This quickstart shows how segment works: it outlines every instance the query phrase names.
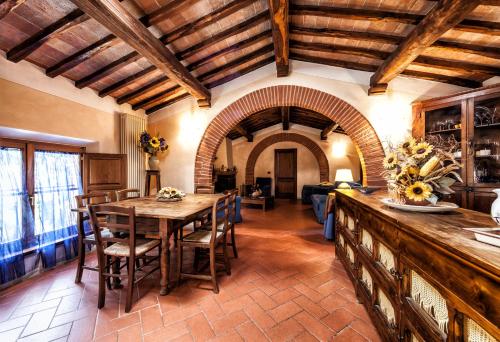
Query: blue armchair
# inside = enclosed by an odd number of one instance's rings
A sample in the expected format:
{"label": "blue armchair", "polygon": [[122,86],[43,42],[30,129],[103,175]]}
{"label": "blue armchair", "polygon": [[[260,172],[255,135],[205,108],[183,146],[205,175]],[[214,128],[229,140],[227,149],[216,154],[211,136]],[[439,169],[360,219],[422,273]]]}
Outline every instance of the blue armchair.
{"label": "blue armchair", "polygon": [[324,238],[330,240],[334,239],[335,229],[335,217],[333,207],[333,202],[327,203],[332,200],[326,195],[315,194],[311,196],[312,205],[317,221],[321,224],[323,224],[324,232]]}
{"label": "blue armchair", "polygon": [[323,224],[324,222],[324,214],[327,195],[315,194],[311,196],[311,200],[313,209],[318,223]]}

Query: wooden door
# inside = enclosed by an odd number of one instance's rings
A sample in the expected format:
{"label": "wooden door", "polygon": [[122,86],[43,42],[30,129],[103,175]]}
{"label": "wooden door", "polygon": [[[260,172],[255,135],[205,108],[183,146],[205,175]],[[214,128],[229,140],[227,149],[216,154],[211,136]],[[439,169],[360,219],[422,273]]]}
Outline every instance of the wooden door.
{"label": "wooden door", "polygon": [[89,193],[95,191],[117,190],[127,188],[127,156],[124,154],[110,154],[90,153],[88,154],[84,154],[83,179],[84,192]]}
{"label": "wooden door", "polygon": [[275,198],[284,198],[297,199],[297,149],[275,149]]}

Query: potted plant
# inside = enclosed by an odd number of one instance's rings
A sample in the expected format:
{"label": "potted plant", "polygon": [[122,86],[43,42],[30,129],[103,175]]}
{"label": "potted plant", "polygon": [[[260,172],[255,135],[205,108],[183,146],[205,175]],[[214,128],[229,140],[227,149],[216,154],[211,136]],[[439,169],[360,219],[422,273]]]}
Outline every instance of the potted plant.
{"label": "potted plant", "polygon": [[387,153],[384,159],[384,175],[388,185],[388,190],[395,203],[424,206],[437,203],[439,196],[453,193],[451,186],[457,181],[462,181],[458,172],[462,166],[455,158],[453,153],[459,147],[459,143],[453,138],[445,140],[438,136],[428,138],[428,141],[415,139],[411,136],[397,146],[389,144]]}
{"label": "potted plant", "polygon": [[143,151],[149,155],[148,164],[150,170],[158,170],[159,166],[159,161],[157,157],[157,153],[166,151],[168,148],[168,146],[165,139],[159,135],[155,136],[150,135],[146,130],[140,134],[139,143],[140,147]]}

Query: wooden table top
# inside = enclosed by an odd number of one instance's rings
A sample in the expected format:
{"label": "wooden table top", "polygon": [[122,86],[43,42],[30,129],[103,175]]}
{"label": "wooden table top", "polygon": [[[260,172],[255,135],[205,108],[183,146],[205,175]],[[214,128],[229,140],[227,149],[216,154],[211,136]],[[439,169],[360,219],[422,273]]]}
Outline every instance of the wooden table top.
{"label": "wooden table top", "polygon": [[461,228],[498,227],[490,215],[466,209],[459,209],[455,212],[436,214],[407,212],[387,207],[380,200],[389,197],[386,191],[378,191],[368,196],[355,190],[337,190],[335,195],[346,196],[354,200],[369,211],[393,223],[406,232],[425,239],[445,249],[455,255],[460,256],[469,262],[473,263],[498,275],[500,274],[500,248],[476,240],[473,233]]}
{"label": "wooden table top", "polygon": [[133,199],[129,199],[118,202],[111,202],[110,205],[121,207],[128,207],[135,206],[136,216],[179,220],[184,220],[200,212],[212,207],[215,201],[220,198],[223,194],[186,194],[182,201],[174,202],[165,202],[157,201],[155,196],[144,197]]}

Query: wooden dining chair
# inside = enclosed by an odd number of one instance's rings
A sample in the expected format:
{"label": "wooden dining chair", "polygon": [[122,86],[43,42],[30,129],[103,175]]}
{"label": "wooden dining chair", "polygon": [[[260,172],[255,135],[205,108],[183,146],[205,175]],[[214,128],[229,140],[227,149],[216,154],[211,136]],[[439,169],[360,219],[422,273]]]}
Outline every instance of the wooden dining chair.
{"label": "wooden dining chair", "polygon": [[116,190],[116,200],[119,201],[130,199],[139,198],[140,196],[140,191],[139,189],[132,188],[128,189]]}
{"label": "wooden dining chair", "polygon": [[229,197],[228,198],[229,213],[228,222],[228,232],[230,232],[231,236],[231,241],[229,244],[232,248],[233,252],[233,256],[238,259],[238,254],[236,246],[235,224],[236,216],[236,199],[238,195],[238,189],[228,192]]}
{"label": "wooden dining chair", "polygon": [[[85,232],[84,222],[90,219],[87,210],[87,206],[95,204],[100,204],[110,202],[110,197],[108,192],[95,192],[88,194],[75,196],[78,211],[77,216],[78,247],[78,258],[77,271],[75,279],[75,283],[80,283],[81,281],[84,269],[94,271],[98,271],[98,267],[86,266],[85,261],[86,256],[85,249],[86,246],[95,246],[96,242],[95,235],[91,232]],[[102,235],[111,235],[110,231],[103,231]]]}
{"label": "wooden dining chair", "polygon": [[[229,209],[228,205],[229,201],[229,196],[225,195],[216,200],[212,207],[212,217],[214,218],[211,223],[211,230],[198,229],[183,237],[183,227],[180,227],[180,235],[177,242],[178,258],[178,284],[183,279],[192,279],[211,280],[214,293],[219,293],[216,270],[216,248],[221,246],[223,254],[223,261],[227,275],[231,274],[229,257],[227,251],[227,237],[228,225]],[[195,249],[200,249],[209,250],[209,259],[210,275],[200,274],[196,273],[196,268],[194,268],[193,273],[183,273],[183,263],[184,247]],[[217,215],[218,212],[223,212],[223,215]]]}
{"label": "wooden dining chair", "polygon": [[[136,239],[136,224],[135,207],[125,208],[109,205],[101,205],[103,204],[89,207],[90,220],[97,242],[96,246],[98,259],[99,277],[99,285],[98,308],[102,308],[105,303],[105,282],[109,282],[110,278],[121,278],[125,276],[115,271],[111,272],[112,267],[117,262],[119,266],[120,259],[125,258],[126,262],[120,268],[127,267],[127,286],[125,312],[130,312],[132,304],[133,292],[134,287],[142,280],[154,272],[160,269],[159,264],[148,270],[144,270],[144,268],[160,258],[161,252],[161,244],[159,240],[155,239]],[[102,234],[105,229],[116,232],[122,232],[127,233],[120,236],[109,237]],[[146,254],[156,248],[158,248],[158,255],[146,257]],[[143,259],[142,266],[137,267],[137,259]],[[136,278],[137,271],[141,273],[140,277]],[[120,223],[116,223],[118,217],[121,217]]]}

